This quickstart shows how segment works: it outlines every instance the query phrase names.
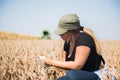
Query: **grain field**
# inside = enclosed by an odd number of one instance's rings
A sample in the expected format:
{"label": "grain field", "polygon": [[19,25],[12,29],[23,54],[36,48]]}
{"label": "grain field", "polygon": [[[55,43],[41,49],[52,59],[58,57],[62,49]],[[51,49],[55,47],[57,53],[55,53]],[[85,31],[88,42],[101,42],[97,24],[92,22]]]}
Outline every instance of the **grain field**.
{"label": "grain field", "polygon": [[[22,39],[22,38],[17,39],[17,37],[14,37],[15,39],[8,38],[7,36],[6,40],[4,35],[4,39],[0,38],[0,80],[55,80],[59,77],[65,75],[65,74],[67,70],[62,69],[55,67],[46,65],[41,61],[36,60],[35,56],[45,56],[52,59],[59,60],[61,59],[61,54],[63,50],[63,44],[64,42],[60,40],[49,40],[33,39]],[[120,80],[120,59],[120,40],[102,40],[104,41],[100,41],[102,52],[102,54],[105,59],[107,65],[109,69],[111,74],[119,80]],[[111,77],[108,75],[104,73],[104,80],[111,80]]]}

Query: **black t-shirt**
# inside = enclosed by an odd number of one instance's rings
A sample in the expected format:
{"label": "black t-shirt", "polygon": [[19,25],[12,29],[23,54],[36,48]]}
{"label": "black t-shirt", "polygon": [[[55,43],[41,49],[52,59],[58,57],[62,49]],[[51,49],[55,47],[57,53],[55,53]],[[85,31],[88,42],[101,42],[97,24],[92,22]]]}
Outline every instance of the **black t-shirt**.
{"label": "black t-shirt", "polygon": [[90,50],[91,48],[90,53],[86,62],[84,66],[81,70],[92,71],[98,70],[101,62],[101,60],[103,60],[102,56],[97,54],[96,49],[96,48],[93,38],[89,35],[83,32],[80,32],[80,36],[77,38],[74,49],[73,50],[72,55],[69,57],[68,58],[70,46],[70,42],[65,42],[64,45],[64,50],[65,50],[67,54],[66,55],[66,61],[74,61],[76,51],[76,47],[79,46],[86,46],[90,48]]}

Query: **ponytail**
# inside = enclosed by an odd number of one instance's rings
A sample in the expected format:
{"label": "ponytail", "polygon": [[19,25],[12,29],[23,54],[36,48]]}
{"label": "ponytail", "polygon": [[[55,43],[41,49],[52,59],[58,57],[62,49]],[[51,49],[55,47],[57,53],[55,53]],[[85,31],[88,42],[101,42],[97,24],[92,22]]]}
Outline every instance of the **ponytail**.
{"label": "ponytail", "polygon": [[90,29],[89,28],[85,28],[84,26],[83,30],[84,32],[90,35],[93,39],[95,43],[97,53],[100,54],[101,54],[101,49],[100,44],[96,37],[95,36],[94,32]]}

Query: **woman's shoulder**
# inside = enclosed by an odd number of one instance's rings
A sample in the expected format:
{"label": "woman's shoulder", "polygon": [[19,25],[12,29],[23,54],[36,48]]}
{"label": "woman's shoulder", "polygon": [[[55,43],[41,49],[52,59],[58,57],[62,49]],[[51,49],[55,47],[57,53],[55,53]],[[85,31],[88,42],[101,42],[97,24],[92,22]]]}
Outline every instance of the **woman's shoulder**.
{"label": "woman's shoulder", "polygon": [[91,47],[93,43],[94,42],[92,37],[84,32],[80,32],[80,36],[77,38],[76,45],[79,46],[81,45]]}
{"label": "woman's shoulder", "polygon": [[80,32],[80,36],[76,39],[80,40],[78,39],[83,40],[87,40],[85,41],[93,40],[93,38],[88,34],[84,32]]}

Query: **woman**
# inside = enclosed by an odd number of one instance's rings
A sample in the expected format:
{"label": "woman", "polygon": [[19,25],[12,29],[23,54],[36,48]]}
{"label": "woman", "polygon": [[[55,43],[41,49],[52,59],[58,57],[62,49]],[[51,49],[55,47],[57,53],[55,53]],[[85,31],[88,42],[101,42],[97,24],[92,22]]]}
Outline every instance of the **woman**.
{"label": "woman", "polygon": [[93,33],[90,29],[86,28],[85,28],[81,26],[80,25],[79,17],[75,14],[68,14],[60,18],[59,24],[57,29],[55,31],[56,34],[60,36],[65,41],[64,46],[64,50],[63,57],[62,61],[58,61],[50,59],[44,58],[46,57],[41,56],[40,59],[44,59],[46,64],[62,68],[69,69],[69,70],[66,74],[66,75],[59,78],[56,80],[100,80],[100,78],[95,72],[99,70],[101,65],[101,62],[105,63],[104,60],[100,54],[100,48],[99,43],[95,37]]}

